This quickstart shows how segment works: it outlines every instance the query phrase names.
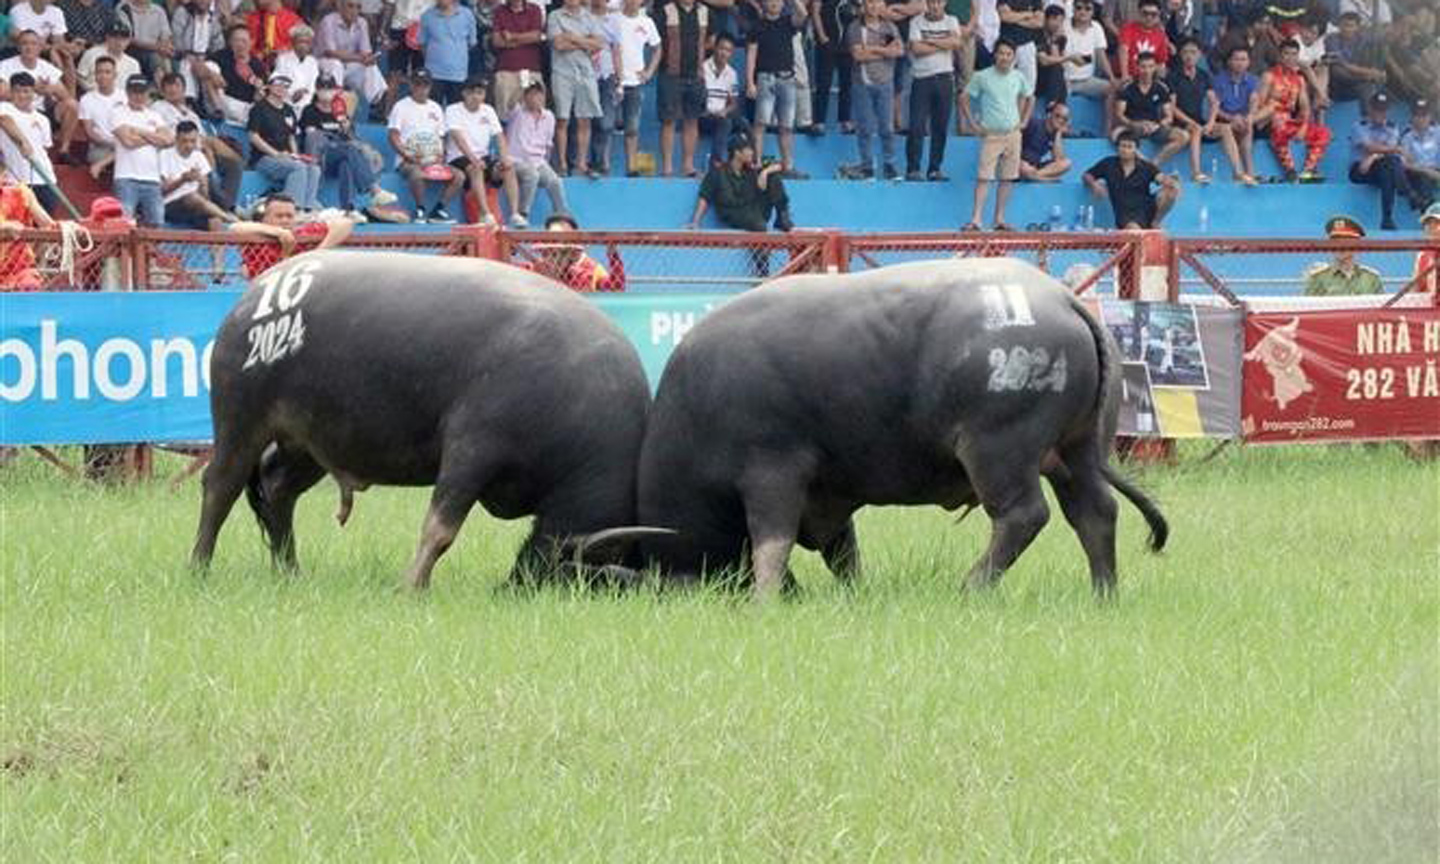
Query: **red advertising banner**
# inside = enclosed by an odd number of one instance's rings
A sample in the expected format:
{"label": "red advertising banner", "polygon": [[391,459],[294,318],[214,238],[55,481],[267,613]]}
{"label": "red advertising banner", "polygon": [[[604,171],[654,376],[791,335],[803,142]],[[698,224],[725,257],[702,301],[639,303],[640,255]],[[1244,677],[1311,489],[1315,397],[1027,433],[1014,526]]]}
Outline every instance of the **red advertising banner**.
{"label": "red advertising banner", "polygon": [[1241,427],[1246,440],[1269,443],[1315,440],[1352,440],[1398,438],[1440,438],[1440,309],[1361,309],[1251,314],[1246,317]]}

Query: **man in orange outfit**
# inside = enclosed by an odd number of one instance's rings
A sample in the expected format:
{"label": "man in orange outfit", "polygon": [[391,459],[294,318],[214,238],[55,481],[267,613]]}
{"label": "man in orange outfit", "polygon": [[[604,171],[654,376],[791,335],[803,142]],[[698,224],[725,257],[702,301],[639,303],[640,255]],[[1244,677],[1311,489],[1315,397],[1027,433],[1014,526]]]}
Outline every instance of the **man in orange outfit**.
{"label": "man in orange outfit", "polygon": [[[1256,129],[1269,126],[1272,146],[1288,182],[1300,181],[1309,183],[1324,182],[1316,169],[1331,139],[1331,131],[1313,118],[1307,81],[1300,69],[1298,41],[1288,40],[1282,44],[1280,51],[1281,62],[1264,73],[1257,103],[1259,108],[1251,120]],[[1289,145],[1297,137],[1305,145],[1305,159],[1302,170],[1297,174]]]}

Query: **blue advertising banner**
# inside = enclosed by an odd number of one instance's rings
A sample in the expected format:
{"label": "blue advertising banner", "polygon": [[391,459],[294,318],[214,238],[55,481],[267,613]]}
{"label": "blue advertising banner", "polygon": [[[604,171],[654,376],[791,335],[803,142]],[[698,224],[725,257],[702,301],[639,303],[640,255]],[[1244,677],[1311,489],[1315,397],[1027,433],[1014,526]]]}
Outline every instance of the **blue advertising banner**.
{"label": "blue advertising banner", "polygon": [[[212,435],[209,408],[209,360],[216,328],[242,292],[231,291],[157,292],[80,292],[0,293],[0,445],[191,441],[208,441]],[[597,295],[595,302],[613,317],[636,346],[653,388],[672,350],[703,315],[727,299],[727,295]]]}

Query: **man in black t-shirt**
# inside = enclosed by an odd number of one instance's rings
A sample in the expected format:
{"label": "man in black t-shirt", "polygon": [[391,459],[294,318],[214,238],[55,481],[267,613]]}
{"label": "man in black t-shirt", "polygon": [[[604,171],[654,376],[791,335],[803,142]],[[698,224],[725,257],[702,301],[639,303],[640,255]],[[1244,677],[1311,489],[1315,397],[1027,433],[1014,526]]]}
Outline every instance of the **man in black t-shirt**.
{"label": "man in black t-shirt", "polygon": [[[1117,154],[1103,158],[1084,173],[1082,180],[1096,198],[1109,196],[1117,229],[1152,229],[1157,227],[1173,206],[1181,193],[1177,176],[1162,174],[1156,165],[1140,157],[1137,138],[1131,133],[1122,131],[1117,140]],[[1158,193],[1154,188],[1157,181],[1160,187]]]}
{"label": "man in black t-shirt", "polygon": [[795,78],[794,38],[803,26],[806,18],[805,3],[795,2],[791,17],[782,16],[784,0],[764,0],[763,13],[748,37],[746,65],[747,95],[755,101],[755,115],[752,135],[757,155],[764,154],[764,133],[767,126],[777,125],[783,176],[789,179],[802,179],[794,167],[793,138],[796,110],[797,88]]}
{"label": "man in black t-shirt", "polygon": [[1155,54],[1143,51],[1137,58],[1137,77],[1119,92],[1116,102],[1116,121],[1112,135],[1118,142],[1118,135],[1128,132],[1138,140],[1150,139],[1161,147],[1155,158],[1155,163],[1162,166],[1174,155],[1189,144],[1191,133],[1176,126],[1174,95],[1168,86],[1156,78],[1158,66]]}
{"label": "man in black t-shirt", "polygon": [[290,79],[278,74],[271,77],[265,89],[265,96],[250,109],[247,128],[250,145],[251,166],[274,184],[283,184],[285,194],[291,198],[299,209],[313,211],[320,209],[318,193],[322,172],[314,159],[301,153],[297,143],[298,119],[288,100]]}
{"label": "man in black t-shirt", "polygon": [[1175,96],[1175,118],[1189,133],[1190,163],[1192,179],[1202,185],[1210,182],[1212,178],[1203,168],[1201,162],[1202,141],[1220,141],[1238,181],[1245,182],[1246,177],[1240,157],[1237,142],[1229,123],[1218,122],[1219,102],[1210,74],[1199,65],[1201,50],[1198,40],[1187,38],[1182,42],[1179,54],[1180,66],[1168,77]]}
{"label": "man in black t-shirt", "polygon": [[1016,47],[1015,67],[1029,82],[1033,89],[1037,83],[1037,44],[1043,32],[1044,26],[1043,0],[999,0],[997,7],[1000,23],[999,39]]}

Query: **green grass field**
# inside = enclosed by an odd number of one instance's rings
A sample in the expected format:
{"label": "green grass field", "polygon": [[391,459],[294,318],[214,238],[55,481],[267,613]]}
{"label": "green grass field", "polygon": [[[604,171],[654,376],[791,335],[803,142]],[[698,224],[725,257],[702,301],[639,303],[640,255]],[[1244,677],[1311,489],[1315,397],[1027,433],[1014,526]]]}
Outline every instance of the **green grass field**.
{"label": "green grass field", "polygon": [[274,575],[243,502],[230,517],[210,576],[198,579],[183,567],[198,510],[198,486],[107,489],[68,482],[31,458],[0,473],[3,514],[3,713],[0,722],[1,861],[448,860],[553,861],[1434,861],[1440,852],[1440,575],[1440,475],[1388,448],[1241,450],[1205,465],[1153,470],[1143,477],[1172,520],[1172,546],[1160,557],[1144,553],[1142,519],[1122,508],[1120,598],[1107,606],[1092,598],[1077,541],[1058,515],[994,593],[964,596],[956,588],[988,530],[979,514],[956,527],[940,510],[868,510],[859,524],[867,578],[854,593],[836,586],[814,555],[797,556],[805,596],[764,606],[705,591],[603,596],[557,590],[521,597],[496,590],[524,528],[475,516],[422,597],[395,591],[423,517],[423,490],[375,490],[359,496],[349,528],[334,525],[335,488],[327,481],[301,503],[302,578]]}

